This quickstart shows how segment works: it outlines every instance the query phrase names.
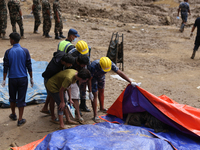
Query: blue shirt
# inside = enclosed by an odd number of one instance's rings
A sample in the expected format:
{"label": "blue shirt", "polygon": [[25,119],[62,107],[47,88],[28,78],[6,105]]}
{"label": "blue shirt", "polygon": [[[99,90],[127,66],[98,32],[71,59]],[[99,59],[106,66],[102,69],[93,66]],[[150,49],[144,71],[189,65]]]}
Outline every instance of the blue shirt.
{"label": "blue shirt", "polygon": [[[100,79],[98,78],[103,78],[104,76],[107,72],[104,72],[101,67],[99,63],[100,60],[99,59],[94,61],[89,65],[88,64],[88,69],[90,72],[92,77],[95,78]],[[116,72],[120,69],[112,62],[111,71],[112,69],[115,73]]]}
{"label": "blue shirt", "polygon": [[28,71],[28,72],[32,72],[32,68],[30,55],[28,50],[26,48],[22,48],[19,43],[15,44],[14,44],[12,48],[8,49],[5,53],[3,61],[5,62],[3,63],[4,69],[4,73],[7,73],[8,71],[8,78],[19,78],[26,77],[27,75],[27,69]]}
{"label": "blue shirt", "polygon": [[181,2],[179,6],[180,9],[181,7],[181,14],[187,15],[190,8],[189,7],[189,3],[187,2]]}

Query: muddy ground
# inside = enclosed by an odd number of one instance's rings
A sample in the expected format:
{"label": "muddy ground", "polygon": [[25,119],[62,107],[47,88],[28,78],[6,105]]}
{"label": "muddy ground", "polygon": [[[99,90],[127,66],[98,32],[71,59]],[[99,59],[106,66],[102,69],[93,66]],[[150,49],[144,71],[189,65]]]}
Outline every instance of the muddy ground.
{"label": "muddy ground", "polygon": [[[79,0],[73,1],[65,0],[60,0],[62,5],[64,27],[63,31],[66,36],[68,31],[71,28],[77,29],[81,36],[78,40],[84,40],[92,47],[91,60],[92,61],[106,55],[111,37],[113,32],[117,32],[124,35],[124,73],[137,82],[142,82],[141,87],[153,94],[159,96],[164,94],[179,103],[189,105],[200,109],[200,93],[198,88],[200,85],[200,55],[198,51],[194,60],[190,59],[194,43],[196,33],[190,38],[190,31],[195,19],[199,16],[200,10],[199,11],[200,3],[195,0],[190,0],[191,14],[188,19],[188,24],[183,33],[178,32],[181,20],[176,19],[178,5],[182,1],[174,0],[153,1],[151,0],[125,0],[121,1],[117,0],[113,1],[107,0]],[[17,127],[15,121],[11,121],[8,117],[10,113],[10,109],[0,109],[1,118],[0,121],[0,149],[4,150],[9,148],[11,143],[21,146],[36,140],[40,139],[49,133],[58,129],[58,125],[54,124],[50,122],[50,116],[39,113],[44,104],[30,105],[25,108],[24,117],[28,121],[23,127]],[[52,20],[52,26],[50,34],[53,38],[48,40],[42,36],[42,24],[39,29],[40,34],[33,34],[33,18],[30,16],[32,1],[28,0],[21,3],[22,10],[24,17],[25,36],[28,38],[20,41],[21,46],[28,48],[31,54],[31,57],[37,61],[49,61],[52,57],[53,52],[56,51],[57,45],[60,41],[54,39],[54,20]],[[127,85],[128,83],[123,81],[117,80],[111,77],[114,72],[110,72],[106,74],[105,99],[105,104],[106,108],[110,107]],[[0,40],[0,57],[3,57],[6,50],[11,47],[9,41]],[[86,124],[93,124],[92,113],[83,113]],[[11,31],[10,19],[8,20],[7,36]],[[90,100],[86,104],[91,108]],[[70,128],[74,126],[67,126]]]}

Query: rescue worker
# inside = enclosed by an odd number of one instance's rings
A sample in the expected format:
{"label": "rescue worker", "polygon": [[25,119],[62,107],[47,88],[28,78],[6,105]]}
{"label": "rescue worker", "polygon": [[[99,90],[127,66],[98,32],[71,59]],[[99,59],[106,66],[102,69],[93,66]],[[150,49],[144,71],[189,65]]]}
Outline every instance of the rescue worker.
{"label": "rescue worker", "polygon": [[34,29],[33,33],[38,34],[39,33],[38,30],[39,25],[40,27],[41,22],[40,13],[41,9],[40,0],[33,0],[32,10],[34,17],[35,21],[34,25]]}
{"label": "rescue worker", "polygon": [[58,45],[58,49],[56,50],[63,51],[66,53],[67,53],[71,50],[75,48],[75,46],[71,43],[74,42],[75,42],[78,36],[79,38],[80,36],[76,30],[75,29],[71,29],[68,31],[68,35],[66,40],[61,41]]}
{"label": "rescue worker", "polygon": [[[55,0],[53,4],[54,17],[55,21],[55,27],[54,31],[55,35],[55,39],[67,38],[63,35],[62,28],[63,30],[63,24],[61,14],[61,10],[59,0]],[[60,33],[58,36],[58,32]]]}
{"label": "rescue worker", "polygon": [[89,65],[88,66],[88,70],[90,71],[92,78],[92,90],[94,97],[93,101],[91,101],[92,105],[93,111],[94,116],[93,121],[97,123],[100,122],[100,119],[97,114],[97,96],[99,99],[100,106],[100,110],[101,112],[105,112],[108,110],[104,108],[104,94],[105,78],[105,74],[111,70],[118,74],[118,75],[124,79],[128,82],[132,84],[131,85],[135,87],[137,85],[135,82],[131,82],[131,80],[121,71],[119,69],[108,57],[102,57],[99,59],[94,61]]}
{"label": "rescue worker", "polygon": [[51,27],[51,9],[50,5],[49,0],[42,0],[42,7],[43,21],[43,36],[45,36],[47,38],[51,38],[53,37],[49,35],[49,34]]}
{"label": "rescue worker", "polygon": [[12,27],[12,31],[15,32],[16,32],[16,22],[19,26],[20,30],[21,39],[25,38],[24,33],[23,23],[23,19],[22,12],[20,6],[20,1],[18,0],[9,0],[8,2],[8,6],[10,17],[10,19]]}

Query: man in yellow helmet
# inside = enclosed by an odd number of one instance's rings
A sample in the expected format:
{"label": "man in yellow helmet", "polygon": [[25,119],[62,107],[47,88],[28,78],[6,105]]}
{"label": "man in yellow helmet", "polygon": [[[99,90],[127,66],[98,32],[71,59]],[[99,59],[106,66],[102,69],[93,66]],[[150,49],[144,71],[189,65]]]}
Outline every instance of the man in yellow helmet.
{"label": "man in yellow helmet", "polygon": [[[92,111],[87,107],[86,102],[86,86],[88,83],[89,92],[89,99],[92,100],[93,100],[93,95],[91,89],[91,80],[87,81],[89,82],[87,83],[84,83],[79,86],[80,92],[80,106],[79,104],[80,110],[87,112],[88,112]],[[77,48],[70,50],[72,51],[69,51],[70,54],[75,57],[79,57],[81,55],[86,57],[87,55],[89,61],[89,55],[90,48],[85,41],[81,40],[79,41],[78,41],[75,47]],[[74,69],[79,70],[82,68],[87,68],[87,66],[89,63],[89,62],[88,60],[88,64],[85,64],[85,63],[81,65],[75,65],[77,66],[72,68]]]}
{"label": "man in yellow helmet", "polygon": [[71,50],[75,48],[75,46],[71,43],[74,42],[75,42],[78,36],[79,38],[80,36],[76,30],[74,29],[70,29],[68,32],[68,36],[66,40],[61,41],[58,45],[58,49],[56,50],[61,51],[65,51],[63,52],[67,53]]}
{"label": "man in yellow helmet", "polygon": [[120,71],[118,67],[107,57],[102,57],[99,59],[94,61],[88,66],[88,70],[91,72],[92,80],[92,90],[94,97],[93,102],[92,100],[92,105],[94,116],[93,120],[98,123],[100,120],[97,114],[97,97],[99,97],[100,109],[100,111],[105,112],[108,110],[104,108],[104,92],[105,78],[105,74],[111,70],[115,72],[121,77],[134,86],[136,86],[136,84],[132,82],[131,81],[122,71]]}

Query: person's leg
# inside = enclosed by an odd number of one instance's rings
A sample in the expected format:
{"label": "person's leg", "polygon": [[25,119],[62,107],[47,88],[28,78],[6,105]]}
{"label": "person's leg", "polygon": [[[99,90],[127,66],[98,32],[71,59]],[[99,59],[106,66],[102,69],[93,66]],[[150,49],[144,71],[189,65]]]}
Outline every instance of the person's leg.
{"label": "person's leg", "polygon": [[20,78],[16,79],[18,80],[18,99],[16,100],[17,102],[17,106],[19,110],[19,116],[18,121],[21,121],[23,118],[24,107],[26,106],[26,101],[25,103],[27,89],[28,85],[28,78],[26,77],[22,77],[24,78]]}
{"label": "person's leg", "polygon": [[98,92],[93,92],[94,98],[92,102],[91,100],[91,103],[92,105],[94,118],[97,117],[97,102]]}
{"label": "person's leg", "polygon": [[105,110],[104,105],[104,89],[98,89],[98,96],[100,105],[100,109],[101,111]]}
{"label": "person's leg", "polygon": [[200,43],[197,42],[197,40],[196,38],[195,44],[191,58],[192,59],[194,59],[196,52],[198,49],[200,45]]}
{"label": "person's leg", "polygon": [[55,26],[54,31],[55,35],[55,39],[61,39],[61,36],[60,38],[58,34],[59,26],[59,22],[58,24],[57,20],[55,20]]}
{"label": "person's leg", "polygon": [[3,30],[0,30],[2,34],[2,38],[3,40],[7,40],[10,38],[6,37],[6,35],[7,21],[7,15],[4,15],[3,19],[4,17],[4,19],[2,23],[2,27],[1,25],[2,29]]}
{"label": "person's leg", "polygon": [[17,20],[17,24],[19,25],[21,38],[25,38],[24,33],[23,22],[22,18],[19,20]]}
{"label": "person's leg", "polygon": [[79,106],[82,111],[88,112],[92,111],[87,107],[86,102],[86,83],[82,83],[79,88],[80,90],[80,98],[81,98],[80,102],[80,106]]}
{"label": "person's leg", "polygon": [[9,95],[9,99],[11,111],[11,113],[9,117],[13,120],[17,120],[16,111],[15,113],[16,102],[17,84],[16,79],[13,79],[9,78],[8,83]]}
{"label": "person's leg", "polygon": [[62,29],[63,31],[63,23],[61,18],[60,21],[60,27],[59,30],[61,39],[62,38],[66,38],[63,34]]}
{"label": "person's leg", "polygon": [[51,27],[51,19],[49,18],[46,19],[46,24],[45,29],[46,27],[45,32],[45,37],[48,38],[52,38],[49,34]]}
{"label": "person's leg", "polygon": [[50,101],[50,106],[51,118],[52,120],[56,120],[56,117],[54,111],[55,106],[55,102],[51,96],[49,97]]}
{"label": "person's leg", "polygon": [[76,111],[76,113],[78,117],[79,120],[81,117],[79,109],[79,103],[78,99],[72,99],[74,103],[73,105]]}
{"label": "person's leg", "polygon": [[42,109],[41,112],[48,112],[49,110],[48,111],[48,106],[50,101],[50,97],[47,93],[47,95],[46,99],[45,104]]}
{"label": "person's leg", "polygon": [[39,33],[38,30],[39,25],[41,24],[40,15],[39,13],[34,13],[35,22],[34,25],[34,32],[32,33],[38,34]]}
{"label": "person's leg", "polygon": [[16,20],[11,18],[12,31],[15,32],[16,32]]}

